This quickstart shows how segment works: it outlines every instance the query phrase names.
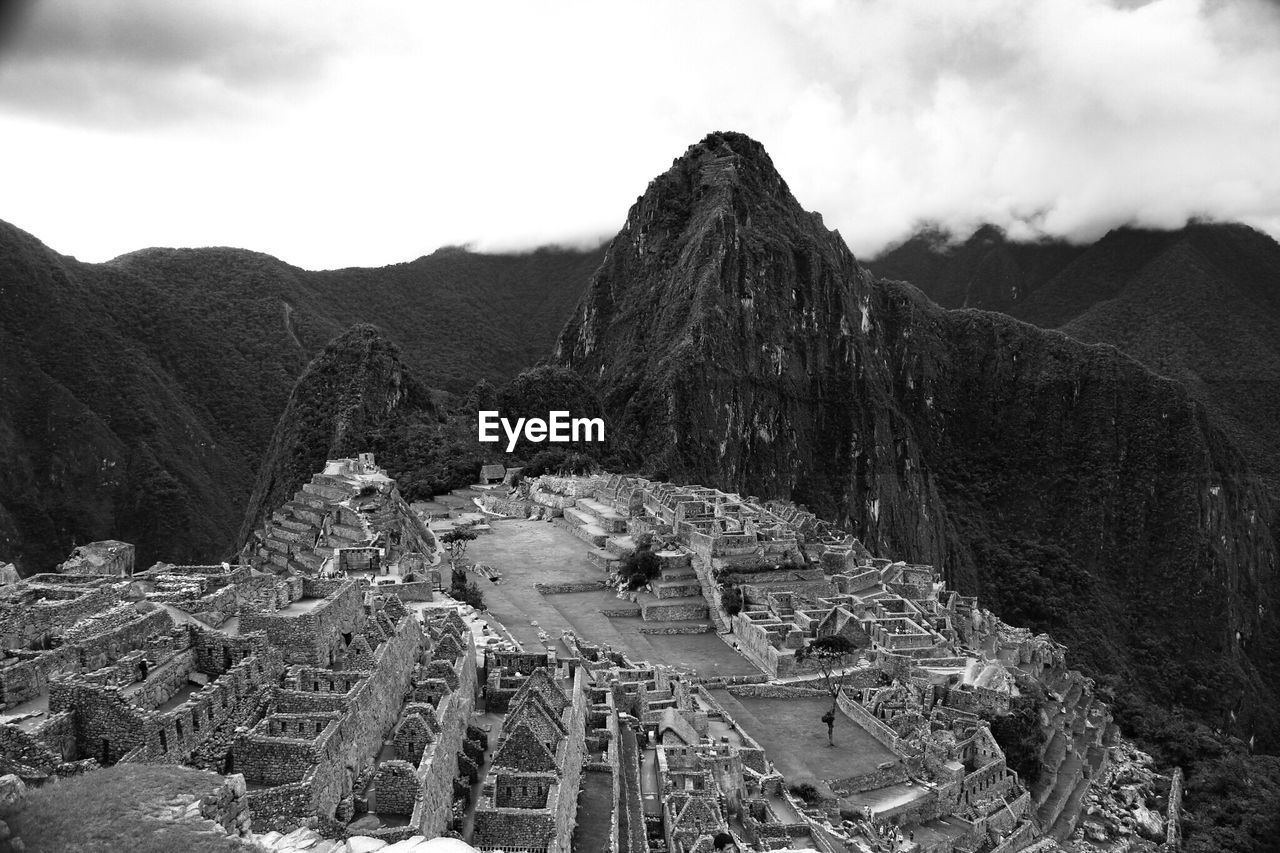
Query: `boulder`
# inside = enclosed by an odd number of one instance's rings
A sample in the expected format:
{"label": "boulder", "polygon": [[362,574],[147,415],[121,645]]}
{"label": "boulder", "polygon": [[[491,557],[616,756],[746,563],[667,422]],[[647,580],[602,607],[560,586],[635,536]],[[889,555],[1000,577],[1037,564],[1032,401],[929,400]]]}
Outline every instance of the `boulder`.
{"label": "boulder", "polygon": [[388,845],[385,841],[367,836],[354,836],[347,839],[346,848],[347,853],[370,853],[384,849]]}
{"label": "boulder", "polygon": [[1164,820],[1158,812],[1147,808],[1143,805],[1139,805],[1134,811],[1134,817],[1135,823],[1141,835],[1152,840],[1163,841],[1165,837],[1165,829]]}
{"label": "boulder", "polygon": [[420,835],[416,835],[394,843],[382,849],[381,853],[411,853],[417,849],[420,845],[424,845],[426,840],[425,836]]}
{"label": "boulder", "polygon": [[0,817],[4,817],[15,813],[21,809],[25,803],[26,795],[26,785],[17,775],[9,774],[0,777]]}

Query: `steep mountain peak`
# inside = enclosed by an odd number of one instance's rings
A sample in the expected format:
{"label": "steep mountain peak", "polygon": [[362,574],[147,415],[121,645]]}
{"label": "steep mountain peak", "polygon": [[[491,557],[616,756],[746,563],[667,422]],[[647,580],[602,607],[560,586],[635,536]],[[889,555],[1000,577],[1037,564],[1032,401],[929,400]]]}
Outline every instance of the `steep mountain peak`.
{"label": "steep mountain peak", "polygon": [[791,236],[815,223],[821,225],[821,216],[803,211],[762,144],[741,133],[715,132],[690,147],[667,171],[654,179],[630,211],[619,239],[633,242],[640,255],[647,260],[674,262],[686,247],[711,239],[728,238],[740,231],[754,226],[757,231],[782,230]]}

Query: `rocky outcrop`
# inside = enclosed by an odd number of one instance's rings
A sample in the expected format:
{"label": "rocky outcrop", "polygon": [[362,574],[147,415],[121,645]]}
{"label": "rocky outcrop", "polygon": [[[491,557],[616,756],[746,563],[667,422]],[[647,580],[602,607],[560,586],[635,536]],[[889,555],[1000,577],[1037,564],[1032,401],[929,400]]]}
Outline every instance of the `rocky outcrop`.
{"label": "rocky outcrop", "polygon": [[[1108,751],[1109,758],[1105,769],[1098,777],[1083,801],[1079,824],[1070,839],[1077,849],[1090,849],[1100,851],[1126,851],[1143,842],[1158,846],[1178,833],[1175,825],[1171,837],[1169,802],[1173,781],[1170,777],[1157,772],[1151,757],[1121,738]],[[1176,809],[1173,816],[1176,824]]]}
{"label": "rocky outcrop", "polygon": [[658,474],[749,494],[791,499],[844,524],[873,550],[944,567],[948,580],[964,594],[978,594],[1008,621],[1049,633],[1070,647],[1074,665],[1161,702],[1179,701],[1218,724],[1234,713],[1234,732],[1273,743],[1280,733],[1274,684],[1280,673],[1276,547],[1268,502],[1243,458],[1178,383],[1163,379],[1111,348],[1085,345],[993,313],[942,310],[909,285],[876,279],[859,266],[840,238],[798,205],[759,143],[737,134],[716,133],[689,149],[635,204],[558,343],[555,358],[597,385],[617,447],[632,450],[631,464]]}

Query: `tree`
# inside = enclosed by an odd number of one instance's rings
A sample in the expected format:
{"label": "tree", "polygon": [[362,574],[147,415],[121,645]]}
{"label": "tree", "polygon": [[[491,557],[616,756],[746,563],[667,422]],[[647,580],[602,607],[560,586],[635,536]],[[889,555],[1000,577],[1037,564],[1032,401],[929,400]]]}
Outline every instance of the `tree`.
{"label": "tree", "polygon": [[847,675],[847,671],[857,659],[858,649],[847,637],[836,635],[818,638],[796,652],[797,661],[812,661],[817,667],[832,701],[831,708],[822,718],[828,729],[829,745],[834,745],[834,725],[837,707],[837,700]]}
{"label": "tree", "polygon": [[627,587],[633,590],[638,589],[660,575],[661,569],[661,561],[650,545],[640,545],[637,549],[623,559],[620,571],[623,577],[627,582]]}
{"label": "tree", "polygon": [[727,615],[731,617],[738,614],[742,610],[744,602],[743,594],[740,588],[733,584],[726,584],[722,590],[721,605]]}
{"label": "tree", "polygon": [[445,547],[449,557],[451,568],[456,569],[458,561],[464,556],[468,543],[476,539],[478,535],[473,531],[463,528],[454,528],[438,536],[438,541]]}

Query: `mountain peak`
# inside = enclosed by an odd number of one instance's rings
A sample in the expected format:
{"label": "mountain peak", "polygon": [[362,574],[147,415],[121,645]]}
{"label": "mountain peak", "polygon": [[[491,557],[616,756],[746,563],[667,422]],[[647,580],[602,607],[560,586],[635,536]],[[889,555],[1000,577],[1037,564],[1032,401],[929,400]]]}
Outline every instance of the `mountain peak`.
{"label": "mountain peak", "polygon": [[667,259],[669,250],[679,249],[712,235],[726,236],[751,224],[820,219],[814,214],[807,214],[798,204],[761,143],[739,132],[713,132],[687,149],[668,170],[654,179],[632,208],[620,237],[634,243],[644,257]]}
{"label": "mountain peak", "polygon": [[245,543],[266,517],[316,471],[322,468],[326,459],[347,457],[367,449],[372,437],[400,415],[410,411],[433,412],[429,394],[402,362],[399,347],[372,324],[358,322],[330,341],[321,354],[314,359],[296,383],[261,464],[238,540]]}

